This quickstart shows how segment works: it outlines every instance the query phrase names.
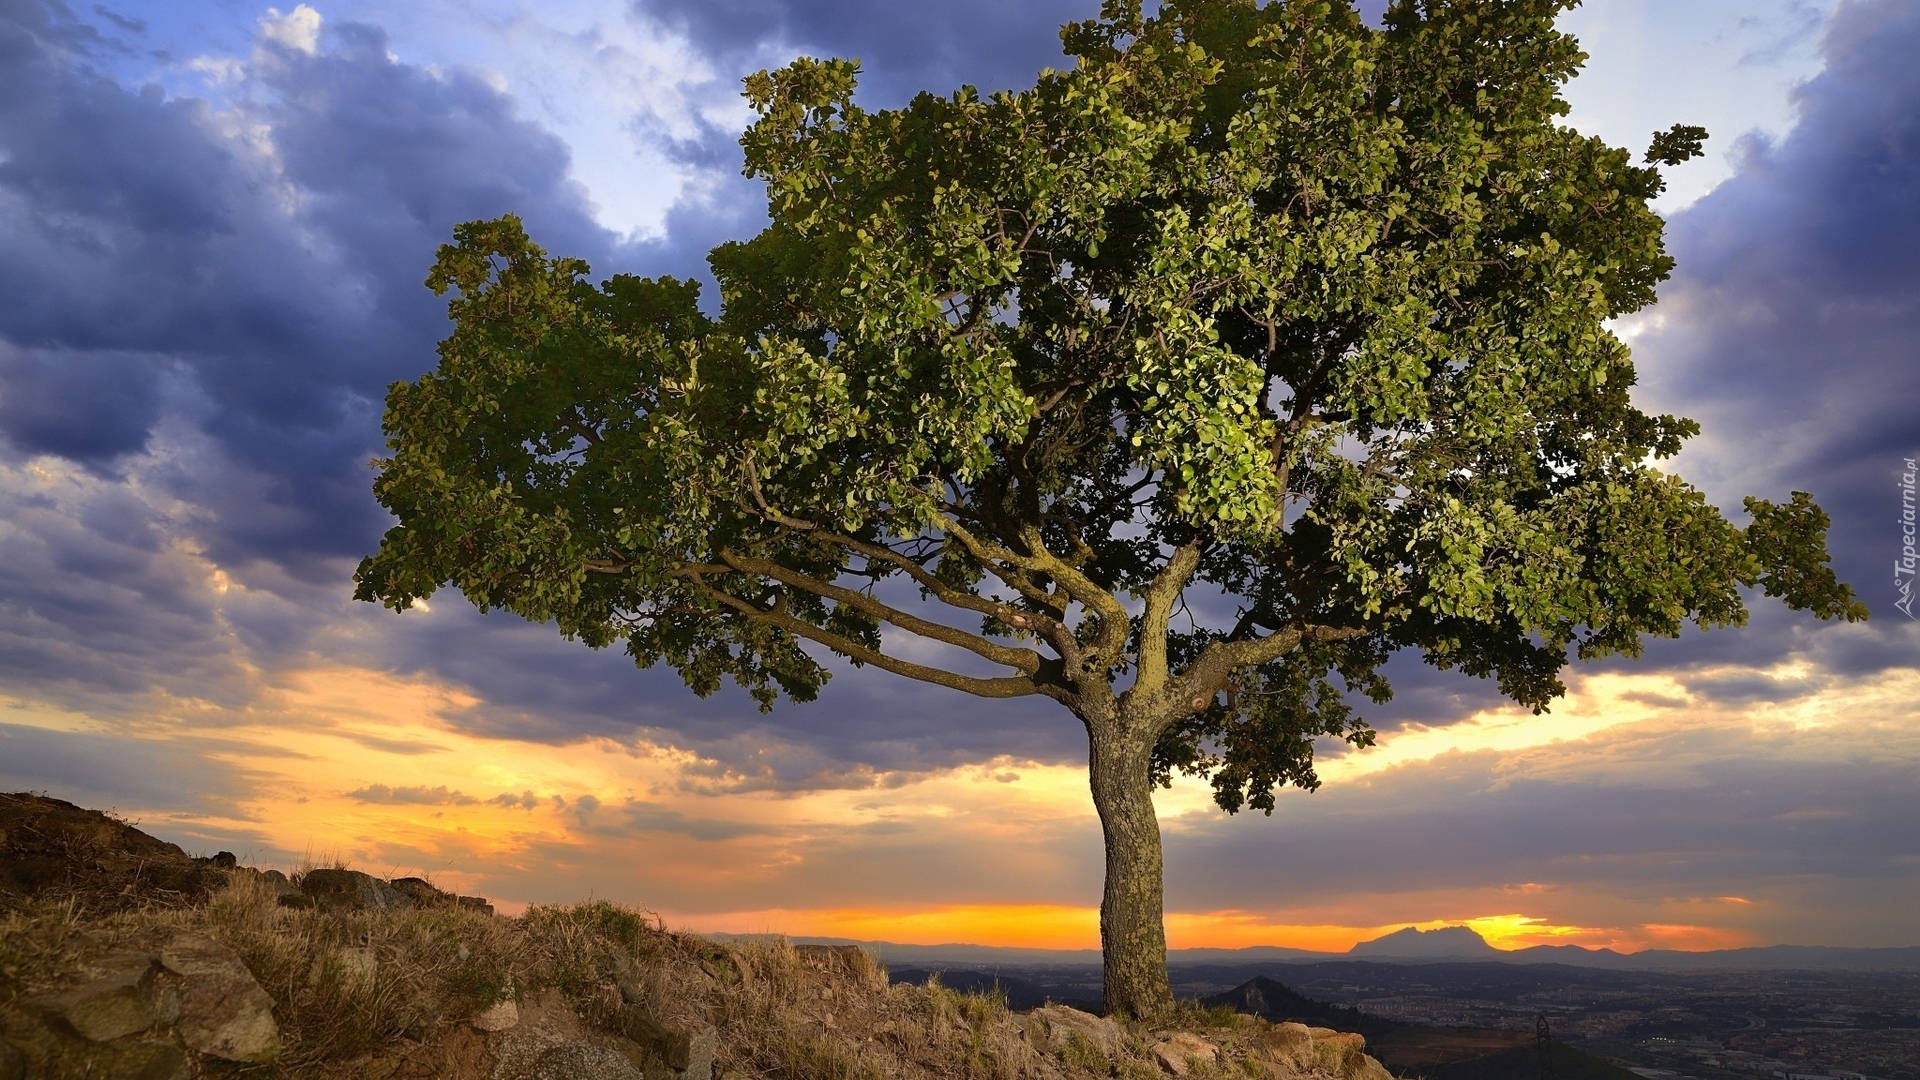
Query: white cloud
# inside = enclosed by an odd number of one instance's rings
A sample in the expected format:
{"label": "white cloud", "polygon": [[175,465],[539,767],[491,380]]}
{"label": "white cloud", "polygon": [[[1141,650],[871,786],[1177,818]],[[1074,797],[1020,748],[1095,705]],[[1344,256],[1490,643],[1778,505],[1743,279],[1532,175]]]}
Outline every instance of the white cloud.
{"label": "white cloud", "polygon": [[266,15],[259,20],[261,35],[264,39],[309,55],[315,54],[322,21],[320,13],[306,4],[300,4],[284,15],[277,8],[269,8]]}
{"label": "white cloud", "polygon": [[571,173],[588,191],[598,223],[633,240],[662,236],[668,211],[730,177],[733,170],[697,166],[675,156],[671,143],[713,138],[716,128],[728,142],[749,117],[733,79],[719,75],[679,34],[645,17],[633,6],[596,0],[425,0],[401,7],[384,0],[343,0],[331,8],[337,19],[367,22],[385,29],[402,61],[430,67],[476,71],[492,85],[512,95],[526,116],[564,139],[572,156]]}
{"label": "white cloud", "polygon": [[1647,0],[1597,0],[1566,13],[1559,25],[1576,36],[1590,57],[1582,73],[1565,91],[1572,108],[1568,121],[1577,128],[1638,153],[1646,148],[1653,132],[1680,123],[1705,125],[1711,134],[1706,158],[1669,171],[1670,191],[1655,205],[1666,214],[1686,207],[1735,173],[1737,141],[1752,131],[1776,138],[1791,127],[1794,117],[1790,93],[1796,85],[1820,71],[1819,33],[1839,0],[1691,0],[1684,4]]}

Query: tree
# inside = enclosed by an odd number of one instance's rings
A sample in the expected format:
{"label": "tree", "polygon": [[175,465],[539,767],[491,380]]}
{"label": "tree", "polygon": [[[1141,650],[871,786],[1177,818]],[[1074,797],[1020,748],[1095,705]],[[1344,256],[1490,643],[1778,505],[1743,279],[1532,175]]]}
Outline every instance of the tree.
{"label": "tree", "polygon": [[[595,287],[584,262],[546,255],[511,217],[459,226],[427,282],[453,299],[438,371],[390,389],[377,494],[399,521],[357,573],[358,596],[400,608],[447,586],[601,648],[620,642],[641,667],[666,662],[701,696],[732,678],[759,703],[812,699],[828,676],[822,653],[985,698],[1049,696],[1084,724],[1108,864],[1100,917],[1109,1010],[1149,1016],[1167,1007],[1160,838],[1150,792],[1177,770],[1210,777],[1222,808],[1273,810],[1276,788],[1315,787],[1314,740],[1372,741],[1347,696],[1388,697],[1379,666],[1397,649],[1483,679],[1538,712],[1559,694],[1569,656],[1637,655],[1644,636],[1744,622],[1748,587],[1826,618],[1866,615],[1825,563],[1826,517],[1804,492],[1779,505],[1749,498],[1744,529],[1652,461],[1675,453],[1696,424],[1634,407],[1632,362],[1607,320],[1647,305],[1671,267],[1649,199],[1663,187],[1657,168],[1700,152],[1698,128],[1662,133],[1645,163],[1563,125],[1559,90],[1584,57],[1552,21],[1571,0],[1396,0],[1380,29],[1328,0],[1169,0],[1151,20],[1126,1],[1062,32],[1077,65],[1016,94],[921,96],[897,111],[855,105],[856,63],[804,59],[745,83],[758,119],[743,136],[748,173],[768,183],[770,224],[757,237],[712,251],[720,314],[702,311],[694,282],[616,276]],[[912,637],[952,647],[956,663],[930,666],[896,647]]]}

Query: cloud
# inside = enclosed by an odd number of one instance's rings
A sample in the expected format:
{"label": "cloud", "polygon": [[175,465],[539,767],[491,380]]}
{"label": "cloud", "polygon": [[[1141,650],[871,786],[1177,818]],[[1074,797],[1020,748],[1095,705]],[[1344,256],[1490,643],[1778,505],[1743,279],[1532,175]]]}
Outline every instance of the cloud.
{"label": "cloud", "polygon": [[383,784],[372,784],[347,793],[346,797],[367,803],[390,805],[439,805],[466,806],[478,804],[481,800],[456,790],[451,790],[444,785],[432,788],[421,786],[390,786]]}
{"label": "cloud", "polygon": [[1811,490],[1835,519],[1830,539],[1838,571],[1855,585],[1877,618],[1869,635],[1826,634],[1817,646],[1797,621],[1765,620],[1760,632],[1729,635],[1774,651],[1821,649],[1824,663],[1914,663],[1913,626],[1892,609],[1891,571],[1899,462],[1920,451],[1912,344],[1920,334],[1920,75],[1909,61],[1920,44],[1920,10],[1897,0],[1852,0],[1839,6],[1824,38],[1825,70],[1794,92],[1797,124],[1779,141],[1751,137],[1743,144],[1736,175],[1673,220],[1668,234],[1679,270],[1632,338],[1647,401],[1701,419],[1706,434],[1678,458],[1678,468],[1736,511],[1738,496],[1751,492],[1778,500],[1790,489]]}
{"label": "cloud", "polygon": [[268,8],[267,14],[259,20],[262,39],[310,56],[317,52],[319,34],[323,19],[316,10],[304,3],[284,15],[275,8]]}
{"label": "cloud", "polygon": [[1041,68],[1069,66],[1056,33],[1063,23],[1097,17],[1100,5],[1089,0],[985,0],[969,5],[900,3],[883,0],[637,0],[636,9],[687,35],[693,44],[742,74],[759,67],[781,65],[797,54],[854,58],[863,61],[863,100],[871,107],[897,107],[921,89],[947,95],[964,83],[988,91],[1029,87]]}

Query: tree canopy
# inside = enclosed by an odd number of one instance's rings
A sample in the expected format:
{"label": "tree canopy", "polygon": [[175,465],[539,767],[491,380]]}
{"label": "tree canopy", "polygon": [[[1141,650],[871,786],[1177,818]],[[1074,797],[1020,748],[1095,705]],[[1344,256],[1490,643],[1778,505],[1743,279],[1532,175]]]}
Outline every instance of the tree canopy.
{"label": "tree canopy", "polygon": [[[1312,786],[1315,739],[1371,740],[1349,697],[1387,698],[1381,663],[1404,648],[1541,710],[1560,692],[1568,659],[1639,654],[1643,637],[1745,622],[1747,588],[1826,618],[1866,615],[1827,565],[1824,513],[1802,492],[1778,503],[1748,498],[1743,527],[1658,462],[1698,427],[1635,407],[1633,361],[1608,321],[1646,306],[1672,267],[1650,200],[1663,189],[1658,167],[1699,153],[1701,129],[1662,132],[1643,161],[1566,126],[1559,90],[1584,57],[1553,22],[1566,0],[1395,0],[1379,28],[1329,0],[1169,0],[1152,19],[1124,1],[1061,33],[1077,64],[1017,93],[922,95],[898,110],[856,104],[856,62],[806,59],[746,80],[757,120],[742,138],[748,173],[767,182],[769,225],[710,254],[719,308],[703,311],[696,282],[616,276],[594,286],[584,262],[546,254],[511,217],[459,226],[427,279],[454,319],[436,371],[390,389],[377,494],[399,521],[358,572],[359,595],[401,608],[446,586],[599,647],[621,644],[641,666],[667,663],[703,696],[734,680],[761,705],[813,698],[829,675],[823,653],[987,698],[1047,695],[1085,723],[1110,864],[1102,921],[1110,1008],[1144,1014],[1166,1004],[1159,851],[1148,786],[1179,769],[1210,775],[1221,807],[1272,810],[1277,787]],[[933,666],[897,646],[912,637],[952,646],[959,663]]]}

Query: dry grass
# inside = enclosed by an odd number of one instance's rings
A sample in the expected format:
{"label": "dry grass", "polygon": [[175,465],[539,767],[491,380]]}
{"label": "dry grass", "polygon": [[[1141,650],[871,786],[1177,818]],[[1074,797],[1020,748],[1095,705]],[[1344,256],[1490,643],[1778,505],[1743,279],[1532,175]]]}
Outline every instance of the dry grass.
{"label": "dry grass", "polygon": [[[497,1001],[557,994],[587,1028],[610,1026],[623,1001],[640,1004],[659,1021],[715,1025],[719,1033],[716,1069],[718,1076],[811,1080],[1017,1080],[1027,1078],[1159,1077],[1150,1055],[1152,1031],[1131,1031],[1117,1061],[1084,1042],[1070,1042],[1063,1053],[1043,1053],[1029,1037],[1026,1017],[1010,1012],[1000,997],[963,993],[938,985],[890,985],[866,954],[797,948],[783,942],[725,943],[666,931],[646,912],[603,902],[564,907],[535,907],[516,920],[454,906],[386,912],[334,912],[280,907],[259,877],[241,871],[205,904],[90,914],[70,903],[42,899],[0,918],[0,1010],[26,994],[60,983],[88,959],[117,949],[154,947],[177,929],[193,929],[233,947],[274,1001],[285,1047],[277,1069],[249,1074],[310,1078],[363,1075],[477,1077],[476,1067],[448,1068],[462,1039],[475,1041],[468,1020]],[[1338,1080],[1340,1064],[1303,1051],[1284,1065],[1258,1066],[1243,1054],[1196,1072],[1195,1077],[1281,1076],[1301,1080]],[[1225,1043],[1249,1044],[1265,1024],[1223,1011],[1188,1009],[1173,1024]]]}

